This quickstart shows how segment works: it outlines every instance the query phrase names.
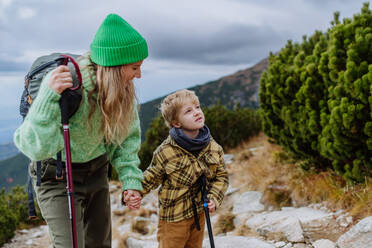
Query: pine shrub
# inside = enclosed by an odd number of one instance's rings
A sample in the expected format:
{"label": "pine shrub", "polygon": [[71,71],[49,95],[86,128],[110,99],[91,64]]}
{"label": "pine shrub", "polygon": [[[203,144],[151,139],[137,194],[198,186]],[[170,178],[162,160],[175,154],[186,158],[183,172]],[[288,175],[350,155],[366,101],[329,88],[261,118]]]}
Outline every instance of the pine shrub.
{"label": "pine shrub", "polygon": [[301,43],[288,42],[285,47],[276,54],[270,54],[268,70],[261,77],[259,94],[263,125],[263,129],[266,134],[297,157],[313,161],[318,169],[332,169],[341,174],[350,182],[363,181],[365,176],[371,174],[372,164],[372,115],[371,111],[372,103],[372,13],[367,2],[358,13],[352,19],[346,18],[340,23],[338,11],[336,12],[330,28],[324,33],[317,31],[308,39],[305,35]]}
{"label": "pine shrub", "polygon": [[0,242],[0,246],[1,246],[10,240],[14,235],[14,233],[18,225],[19,221],[18,211],[14,211],[12,207],[12,203],[9,199],[9,195],[10,194],[6,193],[5,188],[0,191]]}
{"label": "pine shrub", "polygon": [[28,196],[23,186],[17,186],[12,188],[10,192],[6,192],[4,188],[0,192],[0,246],[5,243],[9,241],[14,236],[15,230],[21,226],[25,227],[28,226],[38,225],[43,221],[38,206],[36,205],[37,214],[39,218],[37,221],[28,219]]}

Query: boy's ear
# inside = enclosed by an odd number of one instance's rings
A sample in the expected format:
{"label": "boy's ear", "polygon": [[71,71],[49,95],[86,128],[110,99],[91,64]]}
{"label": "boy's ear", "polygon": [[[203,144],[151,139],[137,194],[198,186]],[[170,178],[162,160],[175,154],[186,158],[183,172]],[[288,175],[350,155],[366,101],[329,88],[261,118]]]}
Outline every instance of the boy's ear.
{"label": "boy's ear", "polygon": [[172,121],[171,125],[176,128],[181,128],[181,123],[180,123],[176,121]]}

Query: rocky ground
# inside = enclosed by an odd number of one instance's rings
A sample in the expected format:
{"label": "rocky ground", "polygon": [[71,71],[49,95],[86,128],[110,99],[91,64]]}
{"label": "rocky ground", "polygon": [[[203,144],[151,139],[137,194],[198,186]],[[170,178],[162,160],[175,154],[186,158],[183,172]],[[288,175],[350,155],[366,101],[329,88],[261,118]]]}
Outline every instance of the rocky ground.
{"label": "rocky ground", "polygon": [[[315,204],[299,207],[283,207],[278,209],[262,203],[262,194],[257,191],[247,191],[245,185],[240,182],[234,182],[234,174],[230,172],[230,185],[223,204],[211,217],[214,234],[214,240],[217,248],[243,247],[250,248],[370,248],[372,243],[372,215],[358,222],[342,210],[332,211],[326,208],[324,204]],[[156,248],[157,210],[157,202],[156,191],[143,198],[141,209],[137,211],[132,211],[120,205],[120,186],[116,183],[111,183],[110,189],[112,196],[113,248]],[[50,247],[47,229],[46,225],[31,229],[18,231],[12,242],[5,244],[5,248],[37,247],[44,248]],[[208,234],[206,229],[203,248],[210,248]],[[227,164],[233,163],[234,153],[225,157]],[[251,149],[253,156],[263,147],[255,147]]]}

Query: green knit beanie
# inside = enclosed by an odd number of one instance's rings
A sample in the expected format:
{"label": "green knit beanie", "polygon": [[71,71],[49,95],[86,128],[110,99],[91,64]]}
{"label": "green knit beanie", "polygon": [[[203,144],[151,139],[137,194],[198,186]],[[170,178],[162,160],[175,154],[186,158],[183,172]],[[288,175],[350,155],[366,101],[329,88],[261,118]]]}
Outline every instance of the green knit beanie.
{"label": "green knit beanie", "polygon": [[114,66],[133,63],[143,60],[148,56],[148,50],[146,41],[137,31],[118,15],[114,14],[109,14],[105,19],[99,28],[90,46],[90,55],[93,62],[102,66]]}

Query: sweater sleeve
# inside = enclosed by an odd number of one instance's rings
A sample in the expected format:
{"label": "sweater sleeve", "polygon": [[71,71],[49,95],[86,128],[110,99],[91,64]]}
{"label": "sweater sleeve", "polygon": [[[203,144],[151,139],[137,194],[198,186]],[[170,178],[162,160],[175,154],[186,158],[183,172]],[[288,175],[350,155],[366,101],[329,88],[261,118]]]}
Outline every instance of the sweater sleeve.
{"label": "sweater sleeve", "polygon": [[36,98],[31,106],[27,115],[20,127],[14,132],[14,142],[20,151],[30,158],[32,160],[37,161],[52,157],[59,151],[63,149],[63,135],[61,129],[61,116],[59,104],[60,95],[54,91],[47,85],[50,77],[50,73],[48,73],[43,80]]}
{"label": "sweater sleeve", "polygon": [[125,190],[129,189],[138,190],[142,190],[142,186],[141,182],[143,178],[142,171],[138,167],[140,163],[139,159],[138,154],[140,148],[141,140],[140,123],[137,108],[138,107],[134,106],[135,110],[135,118],[130,128],[128,135],[121,145],[108,145],[107,150],[110,160],[111,164],[114,166],[118,173],[119,179],[122,183],[122,189]]}
{"label": "sweater sleeve", "polygon": [[214,179],[211,183],[211,187],[207,196],[209,198],[207,199],[212,199],[215,203],[218,208],[221,205],[226,191],[229,183],[228,178],[228,174],[226,170],[224,161],[223,156],[223,151],[222,148],[219,152],[219,155],[220,159],[219,164],[217,168],[216,175]]}

